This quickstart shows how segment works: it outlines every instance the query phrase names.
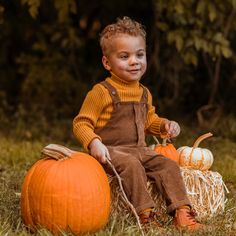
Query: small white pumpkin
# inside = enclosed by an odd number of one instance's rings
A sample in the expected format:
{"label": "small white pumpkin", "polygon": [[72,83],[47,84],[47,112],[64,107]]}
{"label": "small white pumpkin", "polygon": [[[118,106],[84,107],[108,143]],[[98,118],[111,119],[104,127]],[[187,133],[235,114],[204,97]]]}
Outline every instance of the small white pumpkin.
{"label": "small white pumpkin", "polygon": [[212,165],[214,160],[213,155],[211,151],[207,149],[198,147],[201,141],[213,135],[212,133],[206,133],[208,134],[201,135],[195,142],[193,146],[193,147],[184,146],[177,149],[177,151],[179,154],[179,165],[185,167],[187,167],[193,169],[204,170],[208,170]]}

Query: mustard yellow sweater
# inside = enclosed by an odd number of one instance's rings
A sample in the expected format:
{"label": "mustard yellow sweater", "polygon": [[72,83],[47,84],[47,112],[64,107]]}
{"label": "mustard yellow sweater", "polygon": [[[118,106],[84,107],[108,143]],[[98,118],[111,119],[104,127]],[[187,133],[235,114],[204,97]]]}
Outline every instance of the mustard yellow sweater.
{"label": "mustard yellow sweater", "polygon": [[[96,84],[88,93],[85,99],[78,115],[74,118],[73,123],[73,130],[74,134],[78,140],[83,146],[87,150],[90,143],[94,138],[98,138],[102,141],[100,137],[94,133],[94,129],[104,127],[111,116],[113,109],[112,100],[110,95],[108,91],[105,87],[100,84]],[[121,101],[140,101],[141,97],[143,93],[143,89],[138,81],[131,82],[127,82],[112,74],[112,76],[106,79],[110,84],[116,88]],[[155,108],[152,105],[152,96],[148,90],[148,113],[146,122],[145,127],[145,132],[151,134],[160,135],[160,125],[164,118],[160,118],[155,112]]]}

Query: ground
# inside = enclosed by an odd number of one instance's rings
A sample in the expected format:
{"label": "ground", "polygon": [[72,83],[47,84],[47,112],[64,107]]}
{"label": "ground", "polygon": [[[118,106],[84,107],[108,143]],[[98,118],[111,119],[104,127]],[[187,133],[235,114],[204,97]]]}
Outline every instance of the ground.
{"label": "ground", "polygon": [[[27,171],[34,162],[39,159],[42,148],[48,144],[48,142],[54,143],[58,140],[49,140],[48,138],[32,139],[32,137],[21,140],[10,135],[5,137],[1,135],[0,140],[0,228],[0,235],[7,235],[28,236],[33,234],[26,230],[21,220],[20,213],[20,194],[22,182]],[[165,225],[165,235],[236,235],[236,148],[236,143],[228,138],[219,136],[215,136],[206,141],[201,145],[206,147],[212,151],[214,155],[214,163],[211,169],[220,173],[229,191],[226,195],[227,199],[225,206],[225,212],[212,218],[207,219],[203,222],[210,226],[210,228],[202,232],[192,234],[187,232],[180,232],[175,229],[169,224]],[[93,234],[87,234],[97,236],[108,235],[117,236],[139,235],[139,231],[133,216],[124,212],[124,214],[112,214],[108,223],[105,228]],[[193,130],[191,132],[184,130],[180,136],[174,143],[176,147],[187,145],[191,145],[197,136]],[[159,234],[157,229],[152,228],[146,232],[146,235],[163,235],[163,232]],[[46,229],[39,229],[34,235],[51,235]],[[75,145],[75,143],[68,142],[64,145]],[[63,235],[74,235],[66,231]],[[60,141],[60,144],[65,144]]]}

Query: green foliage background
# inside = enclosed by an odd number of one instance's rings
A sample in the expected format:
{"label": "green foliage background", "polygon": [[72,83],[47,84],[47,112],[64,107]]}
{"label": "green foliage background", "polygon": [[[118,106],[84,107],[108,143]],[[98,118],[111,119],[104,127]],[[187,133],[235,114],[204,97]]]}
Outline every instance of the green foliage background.
{"label": "green foliage background", "polygon": [[197,121],[196,112],[205,105],[221,110],[220,115],[208,109],[206,115],[207,125],[216,123],[211,121],[216,115],[220,120],[222,116],[227,118],[226,126],[230,126],[233,130],[232,137],[235,138],[235,126],[231,127],[235,117],[235,105],[236,73],[234,69],[236,64],[235,50],[236,28],[235,18],[236,0],[178,0],[174,1],[154,0],[144,0],[117,1],[103,0],[99,1],[71,0],[51,0],[47,1],[35,0],[11,0],[0,2],[0,124],[0,128],[8,130],[26,123],[28,128],[37,124],[43,126],[47,123],[67,119],[72,120],[77,113],[88,90],[96,83],[102,80],[108,75],[101,63],[101,51],[98,43],[99,33],[105,25],[114,22],[117,17],[127,15],[144,24],[148,34],[147,48],[148,58],[148,70],[142,81],[146,85],[151,89],[158,114],[165,116],[169,116],[173,119]]}

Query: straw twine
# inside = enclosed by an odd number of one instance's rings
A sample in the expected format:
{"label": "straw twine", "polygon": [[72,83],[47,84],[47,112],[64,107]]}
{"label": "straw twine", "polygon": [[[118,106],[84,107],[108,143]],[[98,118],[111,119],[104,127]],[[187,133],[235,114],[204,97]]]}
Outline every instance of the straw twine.
{"label": "straw twine", "polygon": [[[216,215],[224,212],[225,205],[226,199],[225,195],[225,191],[228,192],[228,190],[223,181],[221,176],[218,172],[208,171],[203,171],[184,168],[180,167],[183,178],[186,188],[187,194],[189,198],[193,208],[197,211],[197,219],[210,218]],[[108,176],[111,188],[112,203],[111,210],[111,214],[116,213],[127,211],[127,215],[129,211],[124,200],[117,181],[116,177],[112,176]],[[152,181],[148,181],[148,189],[153,199],[156,204],[156,210],[161,214],[164,221],[168,221],[172,218],[166,215],[166,207],[165,202],[159,194],[154,182]]]}

